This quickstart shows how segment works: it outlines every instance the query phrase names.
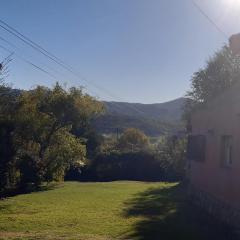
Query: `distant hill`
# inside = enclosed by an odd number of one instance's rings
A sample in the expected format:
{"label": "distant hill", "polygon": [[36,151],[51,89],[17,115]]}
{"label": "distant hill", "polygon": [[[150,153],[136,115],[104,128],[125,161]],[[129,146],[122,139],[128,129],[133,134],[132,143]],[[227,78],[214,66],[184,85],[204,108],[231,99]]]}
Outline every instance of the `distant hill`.
{"label": "distant hill", "polygon": [[[106,113],[102,116],[94,120],[92,123],[95,128],[99,133],[104,134],[108,134],[115,133],[118,131],[121,133],[124,129],[132,127],[137,128],[141,130],[146,134],[150,136],[159,136],[165,134],[174,134],[178,132],[183,130],[183,126],[181,121],[181,117],[183,112],[183,108],[187,98],[179,98],[174,100],[162,103],[148,104],[135,103],[121,102],[109,102],[105,101],[104,104],[106,109]],[[9,94],[13,94],[13,95],[17,96],[23,91],[18,89],[9,89]]]}
{"label": "distant hill", "polygon": [[181,118],[183,111],[183,107],[186,101],[186,98],[179,98],[172,101],[167,102],[163,103],[149,104],[132,103],[122,102],[104,102],[106,109],[106,114],[94,121],[94,125],[98,132],[103,133],[113,133],[117,131],[117,127],[121,132],[126,128],[132,127],[139,128],[147,134],[151,136],[158,136],[164,134],[172,134],[182,129]]}

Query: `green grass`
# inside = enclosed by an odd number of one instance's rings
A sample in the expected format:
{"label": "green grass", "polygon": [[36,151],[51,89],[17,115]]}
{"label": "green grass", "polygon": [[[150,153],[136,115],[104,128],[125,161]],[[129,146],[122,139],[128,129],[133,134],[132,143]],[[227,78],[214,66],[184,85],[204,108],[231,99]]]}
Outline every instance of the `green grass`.
{"label": "green grass", "polygon": [[210,219],[192,206],[187,203],[184,191],[178,184],[160,183],[126,182],[94,183],[86,183],[68,182],[49,190],[16,196],[0,201],[0,239],[78,239],[91,240],[126,239],[151,240],[164,239],[222,239],[228,232]]}

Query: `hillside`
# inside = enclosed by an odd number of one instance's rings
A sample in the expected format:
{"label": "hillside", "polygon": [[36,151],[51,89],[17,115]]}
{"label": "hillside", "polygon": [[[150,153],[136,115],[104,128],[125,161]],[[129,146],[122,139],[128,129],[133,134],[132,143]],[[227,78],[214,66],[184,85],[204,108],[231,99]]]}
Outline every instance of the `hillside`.
{"label": "hillside", "polygon": [[147,134],[151,136],[158,136],[164,134],[172,134],[182,129],[181,122],[181,118],[184,104],[186,100],[185,98],[179,98],[172,101],[167,102],[163,103],[149,104],[132,103],[120,102],[104,102],[106,109],[106,114],[94,121],[94,125],[98,132],[103,133],[113,133],[117,131],[117,127],[120,132],[126,128],[132,127],[139,128]]}
{"label": "hillside", "polygon": [[107,110],[107,113],[117,115],[123,115],[135,117],[143,117],[149,119],[157,119],[163,121],[169,121],[171,122],[180,120],[182,113],[182,109],[184,104],[186,100],[185,98],[179,98],[174,100],[162,103],[148,104],[135,103],[119,102],[104,102]]}
{"label": "hillside", "polygon": [[[181,120],[184,105],[186,101],[186,98],[179,98],[174,100],[162,103],[148,104],[135,103],[121,102],[111,102],[103,101],[106,111],[104,115],[93,121],[93,126],[97,131],[99,133],[104,134],[108,134],[115,133],[118,131],[121,133],[124,129],[133,127],[142,130],[146,134],[150,136],[158,136],[166,134],[174,134],[178,132],[178,131],[182,131],[183,127]],[[22,90],[16,89],[7,90],[13,95],[16,96],[20,94]]]}

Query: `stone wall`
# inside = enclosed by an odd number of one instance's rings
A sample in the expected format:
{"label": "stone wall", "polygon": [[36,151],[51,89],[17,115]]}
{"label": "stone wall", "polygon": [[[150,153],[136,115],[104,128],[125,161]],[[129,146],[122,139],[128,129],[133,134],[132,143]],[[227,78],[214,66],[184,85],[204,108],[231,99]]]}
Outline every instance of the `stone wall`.
{"label": "stone wall", "polygon": [[218,220],[222,221],[222,222],[234,227],[236,231],[240,233],[240,209],[236,209],[229,205],[219,200],[213,196],[203,191],[197,189],[192,186],[189,186],[189,196],[191,200],[196,205],[201,208],[205,210],[211,215]]}

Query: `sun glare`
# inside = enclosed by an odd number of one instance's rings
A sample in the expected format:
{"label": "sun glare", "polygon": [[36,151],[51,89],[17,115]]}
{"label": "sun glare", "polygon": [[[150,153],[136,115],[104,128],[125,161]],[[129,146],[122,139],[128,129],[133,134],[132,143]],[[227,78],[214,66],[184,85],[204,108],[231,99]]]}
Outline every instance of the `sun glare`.
{"label": "sun glare", "polygon": [[240,0],[224,0],[222,1],[225,6],[235,8],[236,7],[240,7]]}

